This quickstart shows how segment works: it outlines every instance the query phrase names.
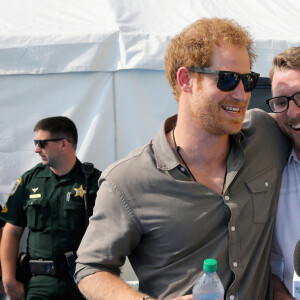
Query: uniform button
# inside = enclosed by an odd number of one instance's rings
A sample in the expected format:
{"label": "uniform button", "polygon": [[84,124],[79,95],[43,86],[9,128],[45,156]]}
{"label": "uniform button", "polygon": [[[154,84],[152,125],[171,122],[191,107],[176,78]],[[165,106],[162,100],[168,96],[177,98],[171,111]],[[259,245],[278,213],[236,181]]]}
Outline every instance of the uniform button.
{"label": "uniform button", "polygon": [[235,231],[236,227],[235,229],[235,226],[232,226],[231,229],[233,231]]}
{"label": "uniform button", "polygon": [[230,198],[227,194],[224,198],[227,202]]}
{"label": "uniform button", "polygon": [[233,266],[236,267],[237,267],[238,263],[237,265],[237,262],[233,262]]}
{"label": "uniform button", "polygon": [[265,182],[265,186],[268,187],[269,185],[269,184],[266,180]]}
{"label": "uniform button", "polygon": [[184,173],[186,172],[186,169],[182,166],[180,166],[180,171]]}
{"label": "uniform button", "polygon": [[230,295],[229,299],[230,297],[230,300],[234,300],[235,298],[235,296],[234,295]]}

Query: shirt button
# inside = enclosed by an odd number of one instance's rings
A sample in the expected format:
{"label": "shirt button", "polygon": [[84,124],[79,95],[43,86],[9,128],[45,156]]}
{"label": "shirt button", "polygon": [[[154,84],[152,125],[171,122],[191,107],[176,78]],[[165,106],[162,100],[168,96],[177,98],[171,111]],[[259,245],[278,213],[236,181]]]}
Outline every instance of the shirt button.
{"label": "shirt button", "polygon": [[230,300],[234,300],[235,298],[235,296],[234,295],[230,295],[229,299],[230,297]]}
{"label": "shirt button", "polygon": [[236,267],[237,267],[238,263],[237,265],[237,262],[233,262],[233,266]]}
{"label": "shirt button", "polygon": [[266,180],[265,182],[265,186],[268,187],[269,185],[269,184]]}
{"label": "shirt button", "polygon": [[184,173],[186,172],[185,168],[182,166],[180,166],[180,171]]}
{"label": "shirt button", "polygon": [[231,229],[233,231],[235,231],[236,227],[235,229],[235,226],[232,226]]}
{"label": "shirt button", "polygon": [[227,194],[224,198],[227,202],[230,198]]}

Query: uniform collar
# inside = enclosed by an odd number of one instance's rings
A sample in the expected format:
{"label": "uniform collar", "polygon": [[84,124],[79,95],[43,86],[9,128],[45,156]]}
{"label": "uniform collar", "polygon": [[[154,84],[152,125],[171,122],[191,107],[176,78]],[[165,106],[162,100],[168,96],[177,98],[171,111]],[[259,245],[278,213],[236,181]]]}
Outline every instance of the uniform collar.
{"label": "uniform collar", "polygon": [[[74,166],[69,173],[62,176],[64,179],[71,178],[81,178],[82,176],[82,164],[76,156],[76,162]],[[55,176],[53,172],[51,170],[49,166],[44,166],[41,164],[38,165],[42,168],[42,169],[37,176],[38,177],[50,177]]]}

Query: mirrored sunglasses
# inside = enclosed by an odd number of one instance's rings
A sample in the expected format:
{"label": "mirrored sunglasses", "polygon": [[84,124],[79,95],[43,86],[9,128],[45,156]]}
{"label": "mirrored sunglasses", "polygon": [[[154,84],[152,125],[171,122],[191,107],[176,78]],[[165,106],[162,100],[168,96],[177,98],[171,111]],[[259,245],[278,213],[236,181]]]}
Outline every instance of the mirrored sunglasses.
{"label": "mirrored sunglasses", "polygon": [[244,87],[244,92],[248,92],[252,91],[255,87],[259,78],[260,74],[258,73],[253,72],[244,74],[236,73],[238,72],[226,71],[219,71],[208,68],[202,67],[190,67],[189,70],[193,72],[207,74],[213,74],[218,75],[218,79],[217,86],[221,91],[231,91],[235,89],[238,85],[240,81],[241,80],[242,80]]}

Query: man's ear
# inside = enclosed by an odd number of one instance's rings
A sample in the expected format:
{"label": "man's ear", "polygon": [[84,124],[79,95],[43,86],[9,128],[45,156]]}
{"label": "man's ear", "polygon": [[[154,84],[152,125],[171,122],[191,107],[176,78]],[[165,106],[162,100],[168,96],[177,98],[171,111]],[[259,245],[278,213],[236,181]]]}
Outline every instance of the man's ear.
{"label": "man's ear", "polygon": [[69,145],[67,141],[65,140],[67,139],[63,139],[62,142],[62,146],[61,150],[64,151],[69,147]]}
{"label": "man's ear", "polygon": [[187,67],[180,67],[177,72],[177,81],[182,91],[188,93],[192,92],[192,74]]}

